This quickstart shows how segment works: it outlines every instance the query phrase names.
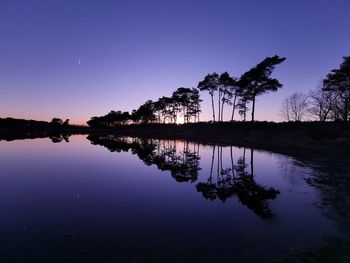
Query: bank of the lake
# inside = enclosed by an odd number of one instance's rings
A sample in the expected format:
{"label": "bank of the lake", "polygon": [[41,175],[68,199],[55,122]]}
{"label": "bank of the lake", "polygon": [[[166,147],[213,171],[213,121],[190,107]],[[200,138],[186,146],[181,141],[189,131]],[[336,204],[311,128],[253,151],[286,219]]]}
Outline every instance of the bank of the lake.
{"label": "bank of the lake", "polygon": [[339,122],[288,122],[284,123],[266,122],[221,122],[213,123],[209,122],[178,124],[161,124],[157,123],[132,125],[117,125],[113,127],[94,127],[69,125],[64,127],[51,125],[45,122],[28,121],[26,122],[18,122],[13,126],[0,125],[0,140],[8,140],[55,136],[58,134],[70,135],[77,134],[116,134],[124,136],[130,136],[150,138],[171,139],[183,139],[200,142],[206,144],[225,144],[258,148],[293,155],[304,156],[307,158],[329,158],[327,157],[343,158],[350,155],[350,128],[343,123]]}
{"label": "bank of the lake", "polygon": [[192,123],[179,125],[169,124],[158,124],[136,125],[117,126],[110,129],[97,128],[93,129],[89,128],[91,133],[114,133],[127,136],[133,136],[150,138],[175,139],[184,139],[209,144],[227,144],[231,145],[252,147],[279,152],[291,155],[306,156],[317,158],[328,157],[342,157],[350,155],[350,129],[346,127],[343,123],[337,123],[303,122],[297,123],[293,122],[285,123],[263,122],[225,122],[221,123]]}

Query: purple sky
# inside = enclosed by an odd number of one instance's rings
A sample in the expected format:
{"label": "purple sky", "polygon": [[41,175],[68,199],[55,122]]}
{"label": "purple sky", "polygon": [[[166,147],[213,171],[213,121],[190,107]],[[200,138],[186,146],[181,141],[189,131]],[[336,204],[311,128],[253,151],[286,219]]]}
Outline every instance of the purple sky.
{"label": "purple sky", "polygon": [[[350,55],[350,1],[346,0],[286,0],[226,1],[182,0],[98,1],[0,0],[0,117],[14,117],[49,120],[53,117],[70,118],[72,123],[83,123],[92,116],[103,115],[111,110],[132,110],[148,99],[154,100],[163,95],[168,96],[179,86],[194,87],[208,73],[215,71],[219,73],[226,71],[235,76],[239,76],[267,56],[278,55],[287,57],[286,61],[278,66],[273,75],[285,85],[280,91],[259,97],[256,106],[256,119],[279,120],[278,110],[283,99],[295,91],[307,91],[315,87],[326,74],[341,63],[342,56]],[[210,120],[210,102],[204,94],[202,120]]]}

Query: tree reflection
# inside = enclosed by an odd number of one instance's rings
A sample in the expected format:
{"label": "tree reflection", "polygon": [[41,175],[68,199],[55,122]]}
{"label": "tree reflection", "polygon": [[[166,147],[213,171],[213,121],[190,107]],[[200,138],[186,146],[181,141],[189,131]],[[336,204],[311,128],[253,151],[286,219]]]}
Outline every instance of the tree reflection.
{"label": "tree reflection", "polygon": [[69,142],[69,136],[71,135],[66,134],[62,134],[58,133],[56,134],[50,134],[49,137],[53,143],[59,143],[63,141],[64,140],[65,142]]}
{"label": "tree reflection", "polygon": [[[199,155],[199,144],[193,144],[192,150],[189,143],[190,142],[183,142],[183,145],[177,144],[177,141],[169,140],[162,140],[138,138],[120,137],[112,135],[103,136],[99,135],[89,135],[88,138],[94,145],[101,145],[107,148],[112,152],[130,151],[136,155],[147,165],[155,165],[162,171],[169,171],[174,179],[178,182],[195,182],[198,177],[198,171],[200,170],[199,163],[200,158]],[[178,149],[181,145],[182,149]]]}
{"label": "tree reflection", "polygon": [[[247,170],[248,165],[246,161],[246,148],[243,149],[243,155],[238,159],[235,165],[233,161],[232,146],[230,149],[231,167],[225,169],[222,164],[222,146],[218,146],[216,152],[216,148],[214,145],[212,156],[211,167],[209,177],[206,183],[201,182],[196,185],[197,191],[202,193],[203,196],[207,199],[213,200],[218,199],[225,201],[229,198],[236,196],[241,203],[251,209],[256,214],[264,218],[270,218],[273,214],[268,205],[267,200],[276,198],[279,193],[279,191],[273,188],[269,188],[259,185],[254,179],[254,150],[251,148],[250,165],[250,173]],[[213,170],[215,151],[217,154],[217,169],[216,174],[217,178],[215,183],[213,179]]]}
{"label": "tree reflection", "polygon": [[[235,163],[233,153],[233,146],[230,147],[230,163],[228,168],[223,165],[223,146],[219,146],[213,145],[212,152],[209,176],[206,182],[200,182],[196,184],[197,191],[201,193],[205,199],[214,200],[218,199],[224,202],[233,197],[237,197],[242,204],[250,209],[257,215],[264,218],[270,218],[273,214],[268,205],[267,201],[271,199],[275,199],[280,192],[275,189],[262,186],[257,183],[254,178],[254,150],[250,149],[250,165],[247,164],[246,157],[246,148],[243,148],[243,153]],[[140,159],[147,165],[155,165],[160,171],[169,171],[172,177],[178,182],[193,182],[197,181],[200,168],[199,144],[180,141],[123,137],[112,135],[89,135],[88,138],[94,145],[100,145],[105,147],[112,152],[123,152],[130,151]]]}

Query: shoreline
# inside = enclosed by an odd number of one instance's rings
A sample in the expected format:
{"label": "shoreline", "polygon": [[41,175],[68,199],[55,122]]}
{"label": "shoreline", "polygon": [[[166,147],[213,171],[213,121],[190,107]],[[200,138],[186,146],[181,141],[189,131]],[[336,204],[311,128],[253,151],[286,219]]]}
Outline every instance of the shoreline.
{"label": "shoreline", "polygon": [[4,140],[8,141],[22,139],[30,139],[54,136],[61,134],[69,136],[76,134],[80,134],[115,135],[148,138],[167,139],[180,139],[194,141],[205,144],[210,144],[233,145],[240,147],[249,147],[309,159],[330,158],[345,158],[350,156],[350,129],[342,123],[332,122],[321,123],[317,122],[284,123],[262,122],[223,122],[221,123],[191,123],[178,125],[174,124],[150,124],[128,125],[121,125],[109,128],[95,127],[97,128],[77,126],[59,127],[54,127],[46,125],[41,127],[0,127],[0,141]]}

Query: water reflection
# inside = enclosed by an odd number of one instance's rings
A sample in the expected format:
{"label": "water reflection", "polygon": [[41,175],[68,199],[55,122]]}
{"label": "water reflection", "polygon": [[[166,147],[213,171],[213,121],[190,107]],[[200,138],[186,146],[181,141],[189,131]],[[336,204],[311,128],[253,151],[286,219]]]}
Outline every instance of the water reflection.
{"label": "water reflection", "polygon": [[[242,148],[242,154],[234,164],[233,151],[233,146],[230,147],[230,154],[231,166],[226,168],[223,164],[223,146],[217,146],[213,146],[209,176],[206,182],[197,182],[196,187],[197,191],[200,192],[205,199],[212,200],[218,199],[224,202],[231,198],[236,197],[242,204],[250,209],[257,215],[263,218],[270,218],[273,214],[267,201],[276,198],[280,192],[272,187],[266,187],[259,184],[255,181],[254,174],[254,150],[250,148],[250,164],[247,163],[246,154],[246,148]],[[198,178],[198,172],[200,168],[199,144],[193,143],[191,144],[187,141],[179,146],[175,140],[167,140],[136,138],[120,137],[113,135],[89,135],[87,138],[95,145],[100,145],[105,147],[112,152],[130,151],[136,155],[147,165],[155,165],[160,171],[170,171],[172,177],[178,182],[196,182]]]}
{"label": "water reflection", "polygon": [[67,134],[63,134],[57,133],[59,134],[50,134],[49,137],[53,143],[59,143],[63,141],[68,142],[69,142],[69,136],[71,136]]}
{"label": "water reflection", "polygon": [[[134,138],[102,135],[79,136],[51,135],[44,139],[7,142],[0,141],[0,209],[3,215],[0,219],[0,262],[32,262],[264,262],[299,262],[301,257],[310,258],[309,262],[324,262],[325,253],[342,256],[350,244],[337,238],[349,237],[348,208],[348,166],[337,172],[334,163],[328,164],[329,170],[320,175],[317,168],[303,161],[303,166],[291,157],[252,149],[217,145],[206,145],[185,141]],[[108,151],[121,153],[111,155]]]}
{"label": "water reflection", "polygon": [[92,143],[92,144],[104,146],[112,152],[119,152],[132,150],[130,151],[136,155],[147,165],[156,165],[159,170],[164,171],[169,171],[174,179],[178,182],[195,182],[198,177],[198,171],[200,170],[199,163],[200,158],[199,155],[199,144],[195,144],[191,150],[189,142],[185,142],[182,149],[178,149],[176,141],[170,140],[161,140],[138,138],[120,137],[112,135],[103,136],[99,135],[90,135],[87,137]]}
{"label": "water reflection", "polygon": [[[231,197],[237,197],[241,203],[252,210],[256,215],[266,218],[270,218],[273,214],[266,201],[270,199],[275,199],[280,192],[272,187],[267,188],[258,184],[254,179],[254,150],[250,149],[250,172],[247,171],[248,165],[246,161],[246,148],[243,148],[243,154],[238,160],[236,164],[234,164],[232,150],[232,145],[230,148],[231,167],[223,167],[222,162],[222,146],[214,146],[213,149],[212,159],[209,178],[205,184],[201,182],[196,185],[197,191],[202,193],[205,198],[212,200],[218,198],[223,201],[225,201]],[[216,180],[213,179],[213,170],[216,147],[217,149],[217,159]]]}

